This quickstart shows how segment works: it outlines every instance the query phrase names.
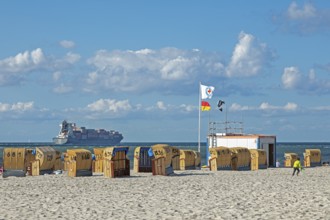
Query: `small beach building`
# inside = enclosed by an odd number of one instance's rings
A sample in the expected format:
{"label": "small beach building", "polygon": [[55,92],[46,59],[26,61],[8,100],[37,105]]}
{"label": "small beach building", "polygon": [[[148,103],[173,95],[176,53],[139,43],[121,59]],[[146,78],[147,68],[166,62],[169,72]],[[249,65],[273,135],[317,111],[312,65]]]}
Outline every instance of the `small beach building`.
{"label": "small beach building", "polygon": [[[214,135],[208,135],[207,142],[207,149],[212,148],[216,146],[222,146],[230,148],[237,147],[244,147],[250,149],[262,149],[266,151],[267,159],[267,164],[271,167],[275,167],[276,157],[276,136],[272,135],[250,134],[242,134],[218,133]],[[210,157],[209,150],[207,150],[206,155],[206,161],[208,161]]]}
{"label": "small beach building", "polygon": [[231,122],[227,121],[225,122],[209,122],[209,131],[207,136],[207,140],[206,161],[210,160],[209,148],[213,148],[219,146],[231,148],[236,147],[244,147],[250,149],[262,149],[266,151],[267,157],[267,163],[269,167],[275,167],[276,159],[276,135],[256,134],[247,134],[243,132],[243,122]]}
{"label": "small beach building", "polygon": [[[215,135],[208,135],[207,146],[209,148],[213,148],[213,146],[222,146],[230,148],[237,147],[244,147],[250,149],[262,149],[266,151],[267,157],[267,162],[268,166],[272,166],[275,167],[276,155],[276,136],[271,135],[251,134],[244,134],[244,135],[220,133]],[[207,162],[209,159],[209,151],[207,151]]]}

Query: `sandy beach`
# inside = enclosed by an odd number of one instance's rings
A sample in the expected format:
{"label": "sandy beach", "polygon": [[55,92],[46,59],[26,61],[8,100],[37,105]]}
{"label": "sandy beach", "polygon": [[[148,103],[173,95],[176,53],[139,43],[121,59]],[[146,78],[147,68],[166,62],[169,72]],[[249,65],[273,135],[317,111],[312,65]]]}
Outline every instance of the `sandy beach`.
{"label": "sandy beach", "polygon": [[71,178],[65,174],[53,175],[0,178],[0,200],[1,204],[0,219],[330,219],[330,167],[319,167],[315,168],[307,168],[298,176],[291,177],[292,168],[271,168],[266,170],[250,171],[223,171],[211,172],[206,170],[192,171],[177,171],[173,176],[153,176],[149,173],[135,173],[131,170],[131,177],[108,179],[99,174],[89,177],[81,177]]}

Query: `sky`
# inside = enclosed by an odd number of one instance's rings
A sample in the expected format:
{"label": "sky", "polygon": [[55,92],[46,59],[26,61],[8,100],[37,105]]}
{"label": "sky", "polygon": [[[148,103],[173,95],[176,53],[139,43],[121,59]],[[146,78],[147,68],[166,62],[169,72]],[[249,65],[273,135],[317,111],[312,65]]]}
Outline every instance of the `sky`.
{"label": "sky", "polygon": [[[89,128],[101,128],[122,132],[125,142],[197,142],[200,129],[201,142],[206,141],[210,122],[242,122],[244,133],[276,135],[278,142],[330,142],[330,1],[262,1],[227,0],[217,1],[177,0],[157,1],[148,0],[132,1],[123,0],[117,1],[63,1],[23,1],[13,0],[0,2],[0,142],[50,142],[59,132],[59,124],[64,120]],[[200,84],[215,87],[211,99],[203,100],[209,102],[212,110],[200,112]],[[223,111],[219,111],[217,104],[219,100],[224,100]]]}

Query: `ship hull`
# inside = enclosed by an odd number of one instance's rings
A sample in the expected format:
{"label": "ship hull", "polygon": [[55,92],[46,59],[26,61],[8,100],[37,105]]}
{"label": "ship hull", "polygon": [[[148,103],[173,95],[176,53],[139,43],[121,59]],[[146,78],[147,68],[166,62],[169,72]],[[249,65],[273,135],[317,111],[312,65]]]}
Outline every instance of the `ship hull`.
{"label": "ship hull", "polygon": [[53,139],[53,143],[57,145],[62,145],[67,143],[68,142],[68,138],[62,138],[54,137]]}
{"label": "ship hull", "polygon": [[120,143],[122,139],[99,139],[95,138],[83,139],[71,139],[70,137],[67,143],[67,144],[84,145],[105,145],[103,146],[110,145],[116,145]]}
{"label": "ship hull", "polygon": [[53,140],[54,144],[59,145],[82,145],[80,146],[88,145],[92,145],[97,146],[95,145],[103,146],[116,145],[120,143],[122,139],[118,138],[119,139],[93,139],[91,138],[82,140],[70,138],[62,138],[67,140],[58,140],[61,138],[53,138]]}

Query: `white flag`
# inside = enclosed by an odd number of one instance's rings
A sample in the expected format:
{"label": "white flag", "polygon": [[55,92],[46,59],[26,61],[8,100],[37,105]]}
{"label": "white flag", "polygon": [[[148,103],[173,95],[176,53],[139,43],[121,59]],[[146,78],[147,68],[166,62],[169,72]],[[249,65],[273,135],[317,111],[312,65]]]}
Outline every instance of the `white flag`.
{"label": "white flag", "polygon": [[201,99],[207,99],[207,98],[211,99],[213,94],[213,92],[215,88],[212,86],[201,85],[203,84],[200,85]]}

